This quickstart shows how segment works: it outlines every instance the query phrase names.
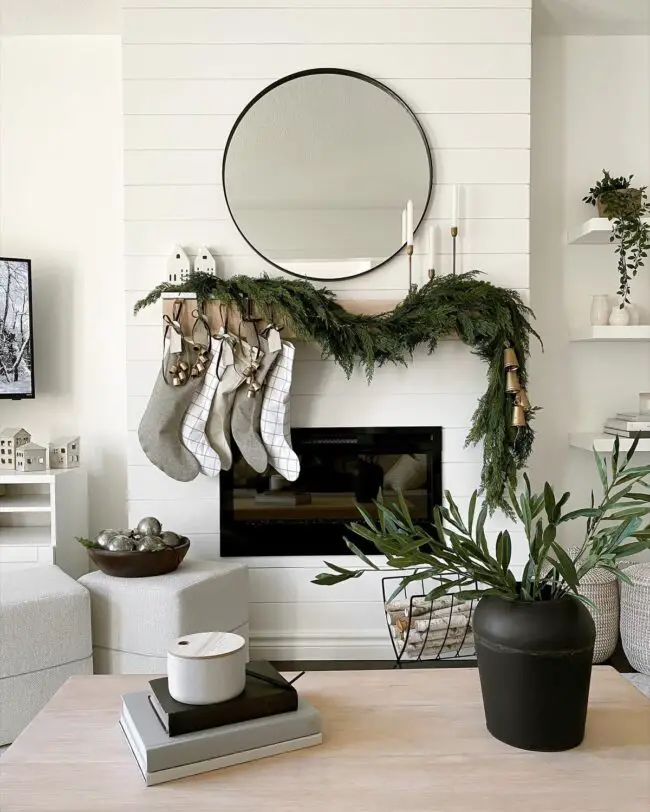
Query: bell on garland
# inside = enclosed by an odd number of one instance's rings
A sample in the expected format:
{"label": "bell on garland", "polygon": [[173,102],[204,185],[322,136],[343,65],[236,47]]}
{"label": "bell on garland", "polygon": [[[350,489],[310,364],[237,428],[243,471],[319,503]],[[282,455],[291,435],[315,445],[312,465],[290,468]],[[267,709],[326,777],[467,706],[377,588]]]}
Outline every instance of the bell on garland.
{"label": "bell on garland", "polygon": [[526,420],[524,408],[522,406],[515,404],[513,408],[512,425],[514,427],[521,427],[526,426]]}
{"label": "bell on garland", "polygon": [[515,400],[515,405],[523,408],[525,412],[531,410],[531,405],[529,400],[525,389],[521,389],[520,391],[516,393]]}
{"label": "bell on garland", "polygon": [[515,350],[511,347],[506,347],[504,350],[504,369],[508,371],[518,369],[519,364]]}
{"label": "bell on garland", "polygon": [[257,394],[262,388],[260,384],[257,381],[253,380],[249,383],[247,394],[247,398],[255,398]]}
{"label": "bell on garland", "polygon": [[185,383],[187,379],[187,375],[185,371],[181,369],[179,372],[177,377],[180,383],[181,384]]}
{"label": "bell on garland", "polygon": [[509,394],[516,394],[521,390],[521,386],[519,380],[516,370],[512,369],[507,371],[506,380],[506,392]]}
{"label": "bell on garland", "polygon": [[185,361],[181,361],[178,366],[179,366],[179,370],[186,373],[189,369],[189,365]]}
{"label": "bell on garland", "polygon": [[170,366],[168,371],[171,375],[175,375],[179,372],[178,365],[174,364]]}
{"label": "bell on garland", "polygon": [[175,386],[179,386],[183,383],[182,382],[179,376],[174,376],[172,380],[172,385]]}

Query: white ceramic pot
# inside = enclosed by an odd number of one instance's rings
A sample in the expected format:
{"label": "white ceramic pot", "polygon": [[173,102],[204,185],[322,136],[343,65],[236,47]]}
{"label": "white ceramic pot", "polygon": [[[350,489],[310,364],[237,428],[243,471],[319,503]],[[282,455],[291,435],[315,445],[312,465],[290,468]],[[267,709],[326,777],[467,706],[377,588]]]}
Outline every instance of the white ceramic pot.
{"label": "white ceramic pot", "polygon": [[609,299],[607,295],[595,295],[592,297],[591,314],[591,325],[596,326],[603,326],[608,324],[608,321],[611,307],[609,303]]}
{"label": "white ceramic pot", "polygon": [[626,308],[620,308],[618,304],[615,304],[612,308],[609,318],[609,325],[614,326],[627,326],[630,322],[630,315]]}
{"label": "white ceramic pot", "polygon": [[180,702],[193,705],[202,705],[223,702],[238,696],[244,689],[246,678],[246,655],[244,638],[237,634],[216,632],[205,632],[185,636],[177,639],[168,647],[167,658],[168,682],[169,692],[173,698]]}

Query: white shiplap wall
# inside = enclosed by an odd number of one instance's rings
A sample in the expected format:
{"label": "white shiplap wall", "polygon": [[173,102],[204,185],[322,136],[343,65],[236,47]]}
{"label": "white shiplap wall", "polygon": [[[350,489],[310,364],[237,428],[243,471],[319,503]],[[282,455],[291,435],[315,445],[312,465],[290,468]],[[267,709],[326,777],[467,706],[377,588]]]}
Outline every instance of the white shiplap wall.
{"label": "white shiplap wall", "polygon": [[[450,209],[450,184],[463,184],[459,269],[481,268],[494,283],[529,291],[529,158],[530,0],[353,0],[251,0],[245,4],[210,0],[128,0],[124,3],[125,215],[129,461],[128,491],[130,520],[152,513],[192,537],[196,553],[216,557],[220,548],[217,484],[204,478],[188,484],[173,483],[149,464],[138,446],[136,429],[160,362],[159,311],[154,308],[135,319],[130,315],[133,302],[165,276],[165,259],[176,242],[190,250],[206,242],[218,256],[220,274],[274,272],[247,247],[228,217],[219,178],[224,142],[239,110],[265,85],[287,73],[313,67],[334,66],[363,72],[386,82],[410,103],[425,128],[433,151],[437,184],[428,219],[440,229],[439,271],[450,269],[447,213]],[[486,376],[483,366],[461,344],[446,341],[433,358],[418,352],[412,368],[380,370],[370,388],[359,373],[349,383],[332,363],[320,360],[313,348],[301,346],[296,367],[292,413],[294,425],[442,425],[444,429],[444,483],[464,505],[479,480],[481,449],[463,449],[463,440]],[[251,632],[254,652],[280,658],[389,657],[377,575],[329,591],[309,583],[321,562],[307,557],[288,560],[266,559],[251,561]],[[368,276],[334,285],[348,297],[397,298],[405,292],[406,267],[398,261]],[[424,279],[424,264],[418,244],[416,272]],[[522,537],[515,535],[515,555],[522,559]],[[504,523],[496,516],[489,521],[493,531]]]}

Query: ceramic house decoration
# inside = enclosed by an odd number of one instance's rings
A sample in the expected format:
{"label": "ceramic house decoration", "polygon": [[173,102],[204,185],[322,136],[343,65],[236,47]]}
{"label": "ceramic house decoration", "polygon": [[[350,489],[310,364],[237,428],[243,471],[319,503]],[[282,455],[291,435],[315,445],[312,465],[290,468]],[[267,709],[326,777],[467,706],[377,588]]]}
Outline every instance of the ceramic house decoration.
{"label": "ceramic house decoration", "polygon": [[199,246],[199,253],[194,257],[193,264],[193,272],[197,273],[200,272],[216,276],[216,261],[214,257],[206,246]]}
{"label": "ceramic house decoration", "polygon": [[31,435],[25,430],[21,428],[5,428],[0,433],[0,469],[5,469],[16,470],[16,453],[19,448],[29,443],[31,439]]}
{"label": "ceramic house decoration", "polygon": [[16,470],[24,473],[46,471],[46,466],[47,452],[46,448],[35,443],[29,442],[20,446],[16,452]]}
{"label": "ceramic house decoration", "polygon": [[49,442],[49,467],[53,469],[66,469],[78,467],[80,463],[80,440],[79,436],[74,435],[70,436],[57,438]]}
{"label": "ceramic house decoration", "polygon": [[172,254],[169,258],[167,264],[168,282],[181,284],[187,281],[189,277],[191,264],[188,256],[181,245],[176,245]]}

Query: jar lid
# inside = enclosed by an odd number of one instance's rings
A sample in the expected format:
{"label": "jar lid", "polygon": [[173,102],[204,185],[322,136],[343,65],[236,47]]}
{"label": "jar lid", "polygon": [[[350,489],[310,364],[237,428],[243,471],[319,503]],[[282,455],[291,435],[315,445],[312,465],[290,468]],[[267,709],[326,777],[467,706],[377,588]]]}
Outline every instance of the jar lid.
{"label": "jar lid", "polygon": [[183,636],[173,641],[168,647],[167,652],[174,656],[191,659],[211,659],[230,655],[242,649],[246,643],[245,639],[239,634],[218,632],[202,632]]}

